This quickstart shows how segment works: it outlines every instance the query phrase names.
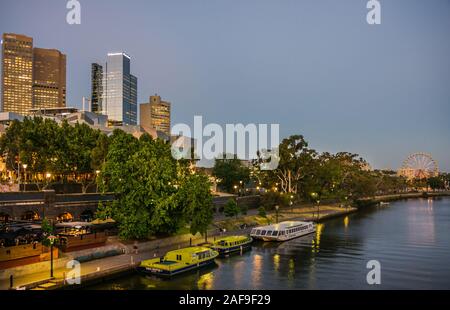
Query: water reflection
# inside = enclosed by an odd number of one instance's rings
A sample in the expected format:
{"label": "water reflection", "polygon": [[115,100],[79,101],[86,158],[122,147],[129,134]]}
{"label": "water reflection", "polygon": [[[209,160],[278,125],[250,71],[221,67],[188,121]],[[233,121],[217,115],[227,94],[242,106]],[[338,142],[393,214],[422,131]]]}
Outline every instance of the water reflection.
{"label": "water reflection", "polygon": [[349,223],[349,216],[346,216],[344,219],[344,226],[347,230]]}
{"label": "water reflection", "polygon": [[408,232],[409,242],[418,245],[426,245],[435,243],[435,230],[434,207],[433,209],[434,199],[420,199],[421,204],[414,204],[408,207],[407,219],[408,227],[409,227]]}
{"label": "water reflection", "polygon": [[260,255],[256,254],[253,256],[252,283],[254,284],[255,288],[259,288],[259,285],[261,281],[261,273],[263,262],[263,257]]}
{"label": "water reflection", "polygon": [[446,268],[450,257],[450,198],[436,200],[410,200],[394,202],[387,208],[372,208],[352,214],[344,218],[337,218],[317,225],[315,233],[283,243],[255,242],[251,251],[224,259],[218,259],[218,266],[190,274],[182,275],[170,280],[143,277],[139,275],[129,276],[93,287],[97,289],[288,289],[377,289],[377,287],[368,286],[365,279],[367,273],[366,262],[372,259],[379,259],[384,269],[381,289],[418,289],[425,288],[450,289],[450,268]]}
{"label": "water reflection", "polygon": [[201,276],[200,277],[197,283],[197,285],[198,289],[202,289],[206,290],[211,289],[213,288],[214,276],[215,275],[211,272],[208,273]]}

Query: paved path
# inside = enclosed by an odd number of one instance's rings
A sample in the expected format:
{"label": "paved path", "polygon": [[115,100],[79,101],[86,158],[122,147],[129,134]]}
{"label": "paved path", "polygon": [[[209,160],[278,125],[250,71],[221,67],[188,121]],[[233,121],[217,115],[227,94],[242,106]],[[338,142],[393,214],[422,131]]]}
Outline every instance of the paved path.
{"label": "paved path", "polygon": [[[105,276],[109,274],[108,270],[112,272],[116,272],[120,270],[132,269],[138,263],[143,260],[164,255],[168,251],[172,250],[179,245],[172,245],[167,247],[162,247],[132,254],[125,254],[81,263],[81,277],[85,276],[89,276],[89,278]],[[13,287],[15,288],[27,286],[34,283],[50,281],[50,262],[48,262],[48,269],[41,272],[31,274],[24,276],[18,277],[14,279]],[[310,220],[313,219],[314,213],[317,215],[316,207],[296,207],[293,209],[285,209],[280,211],[280,215],[286,219],[301,218]],[[320,213],[322,217],[346,211],[346,209],[329,206],[327,207],[323,206]],[[64,280],[66,274],[72,270],[64,268],[56,268],[54,271],[54,281],[61,282]],[[10,288],[9,279],[0,280],[0,290],[5,290]],[[256,215],[258,210],[251,210],[247,216]],[[238,233],[248,233],[248,231],[241,231]],[[226,234],[234,233],[230,231]]]}

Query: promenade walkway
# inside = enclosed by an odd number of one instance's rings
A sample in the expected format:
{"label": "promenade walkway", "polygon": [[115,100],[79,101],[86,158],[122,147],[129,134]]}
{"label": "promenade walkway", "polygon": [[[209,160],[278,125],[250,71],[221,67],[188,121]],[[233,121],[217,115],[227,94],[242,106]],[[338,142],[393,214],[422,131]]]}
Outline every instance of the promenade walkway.
{"label": "promenade walkway", "polygon": [[[177,248],[181,246],[188,246],[189,238],[181,238],[178,244],[172,240],[167,242],[163,239],[138,243],[138,254],[134,253],[133,244],[125,245],[116,240],[115,243],[126,249],[126,254],[111,257],[103,258],[81,263],[81,277],[82,281],[86,281],[100,278],[126,271],[132,270],[143,260],[164,255],[166,252]],[[14,277],[13,282],[13,289],[33,288],[42,290],[47,289],[55,289],[63,286],[65,277],[72,270],[62,267],[54,268],[54,278],[50,279],[50,262],[48,262],[48,269],[30,274]],[[299,219],[308,220],[317,220],[317,208],[311,207],[297,207],[280,210],[279,215],[281,220]],[[351,212],[355,210],[351,208],[347,209],[334,206],[320,206],[320,218]],[[10,283],[9,279],[0,279],[0,290],[5,290],[10,289]],[[236,231],[228,231],[227,234],[240,233],[238,234],[249,233],[249,229]],[[245,217],[253,217],[257,214],[257,210],[252,210]],[[215,218],[216,224],[221,222],[222,218]],[[202,240],[197,238],[193,242],[198,243]],[[268,216],[274,216],[274,212],[269,212]],[[167,246],[160,246],[167,244]]]}

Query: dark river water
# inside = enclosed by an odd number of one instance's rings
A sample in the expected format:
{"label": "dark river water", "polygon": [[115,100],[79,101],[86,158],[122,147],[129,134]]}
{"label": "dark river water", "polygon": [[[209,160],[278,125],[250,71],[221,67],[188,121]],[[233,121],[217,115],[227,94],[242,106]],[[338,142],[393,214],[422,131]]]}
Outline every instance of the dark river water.
{"label": "dark river water", "polygon": [[[217,265],[208,269],[178,276],[169,280],[165,280],[133,274],[104,283],[89,287],[88,289],[150,289],[180,289],[184,290],[201,289],[356,289],[450,289],[450,198],[437,198],[435,199],[415,199],[393,202],[389,206],[375,207],[341,218],[333,219],[319,224],[316,234],[282,243],[255,243],[251,251],[243,254],[223,259],[217,259]],[[366,279],[368,272],[367,261],[378,260],[381,267],[381,285],[369,285]]]}

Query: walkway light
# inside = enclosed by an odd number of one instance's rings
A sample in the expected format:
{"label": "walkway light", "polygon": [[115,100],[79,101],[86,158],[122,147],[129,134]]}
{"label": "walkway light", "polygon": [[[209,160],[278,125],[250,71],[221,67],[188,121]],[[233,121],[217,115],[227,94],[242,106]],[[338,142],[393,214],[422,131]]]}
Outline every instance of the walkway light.
{"label": "walkway light", "polygon": [[50,277],[53,278],[53,246],[57,238],[56,236],[50,235],[47,239],[49,240],[50,244],[51,265],[50,272]]}

